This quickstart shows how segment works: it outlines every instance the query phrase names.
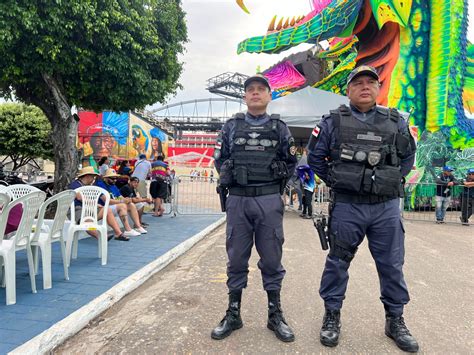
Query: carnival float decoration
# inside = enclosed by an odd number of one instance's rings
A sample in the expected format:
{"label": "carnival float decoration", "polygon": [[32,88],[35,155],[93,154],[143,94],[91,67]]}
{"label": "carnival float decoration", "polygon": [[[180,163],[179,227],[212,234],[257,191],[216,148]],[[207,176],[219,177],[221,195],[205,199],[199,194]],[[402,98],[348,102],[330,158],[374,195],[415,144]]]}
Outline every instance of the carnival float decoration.
{"label": "carnival float decoration", "polygon": [[[272,86],[274,98],[290,94],[308,85],[316,88],[341,94],[345,94],[347,74],[355,67],[364,64],[377,68],[381,81],[381,93],[377,103],[410,113],[410,124],[416,127],[418,141],[417,168],[410,177],[413,181],[432,182],[443,165],[455,166],[461,178],[466,170],[474,165],[474,45],[467,42],[468,11],[467,0],[312,0],[312,11],[304,15],[288,18],[272,17],[266,34],[246,39],[238,44],[237,53],[279,53],[302,43],[315,44],[315,56],[325,64],[325,72],[316,80],[308,80],[308,73],[303,72],[290,60],[285,60],[262,72],[269,80]],[[244,11],[249,12],[242,0],[235,0]],[[329,46],[325,51],[318,44],[328,40]]]}

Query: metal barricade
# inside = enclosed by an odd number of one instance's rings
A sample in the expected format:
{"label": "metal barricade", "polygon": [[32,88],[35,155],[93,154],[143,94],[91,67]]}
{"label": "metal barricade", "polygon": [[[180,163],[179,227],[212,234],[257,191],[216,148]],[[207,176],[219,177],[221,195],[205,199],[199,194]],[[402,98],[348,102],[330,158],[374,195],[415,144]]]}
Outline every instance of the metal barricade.
{"label": "metal barricade", "polygon": [[321,214],[328,215],[329,204],[330,200],[330,188],[328,187],[323,183],[317,185],[315,191],[315,195],[316,195],[315,199],[314,214]]}
{"label": "metal barricade", "polygon": [[463,210],[467,215],[469,206],[472,214],[472,200],[470,188],[460,185],[451,186],[449,197],[437,196],[441,194],[441,189],[446,190],[446,187],[441,185],[424,183],[418,183],[414,184],[405,184],[405,195],[402,200],[402,212],[403,218],[409,220],[437,222],[436,209],[447,209],[442,222],[449,223],[462,223],[461,215]]}
{"label": "metal barricade", "polygon": [[[219,197],[216,191],[216,181],[209,178],[189,175],[180,175],[172,181],[170,204],[165,213],[193,215],[223,214],[220,207]],[[419,184],[405,184],[405,195],[401,200],[401,210],[403,218],[410,220],[436,222],[436,205],[437,201],[436,192],[436,184],[417,183]],[[473,212],[474,205],[472,189],[461,185],[451,187],[451,198],[447,202],[447,208],[443,222],[454,223],[462,223],[462,215],[469,217]],[[314,195],[313,214],[328,214],[328,209],[330,197],[330,188],[323,183],[316,186]],[[291,198],[294,192],[294,187],[288,185],[285,191],[285,199]],[[293,201],[293,206],[298,201]]]}
{"label": "metal barricade", "polygon": [[[314,192],[312,204],[313,204],[313,215],[317,215],[322,213],[328,215],[329,195],[330,197],[329,191],[330,189],[323,183],[316,185]],[[298,195],[297,189],[291,185],[287,185],[284,196],[285,200],[285,206],[295,211],[298,209],[294,206],[299,203],[297,195]],[[303,193],[303,191],[300,192]]]}
{"label": "metal barricade", "polygon": [[172,204],[174,213],[190,215],[220,215],[224,214],[221,210],[219,196],[216,191],[217,181],[208,177],[187,175],[181,175],[175,178],[172,186],[173,194]]}

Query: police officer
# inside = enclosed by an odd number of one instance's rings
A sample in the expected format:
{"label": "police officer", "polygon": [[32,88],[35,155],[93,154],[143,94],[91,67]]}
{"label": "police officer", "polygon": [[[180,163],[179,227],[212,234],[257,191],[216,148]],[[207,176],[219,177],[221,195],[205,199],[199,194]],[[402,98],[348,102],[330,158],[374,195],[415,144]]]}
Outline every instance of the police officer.
{"label": "police officer", "polygon": [[294,334],[284,319],[280,303],[280,290],[285,271],[281,263],[282,247],[284,240],[282,224],[283,220],[284,206],[281,195],[288,179],[293,175],[296,163],[296,149],[294,141],[285,123],[279,119],[279,115],[268,115],[265,110],[271,99],[271,88],[265,77],[258,75],[249,78],[244,82],[245,98],[248,109],[246,114],[238,114],[225,123],[217,140],[214,156],[216,168],[220,175],[220,186],[228,189],[229,193],[225,206],[227,214],[226,247],[228,257],[227,270],[227,285],[229,292],[229,304],[225,316],[211,334],[212,339],[222,339],[243,326],[240,314],[242,289],[247,286],[248,262],[254,242],[260,257],[258,266],[261,271],[264,287],[268,296],[268,320],[267,327],[274,332],[277,338],[285,342],[294,341]]}
{"label": "police officer", "polygon": [[404,230],[400,216],[399,199],[402,192],[402,181],[413,165],[416,146],[404,121],[397,110],[376,106],[376,99],[380,90],[379,76],[374,68],[364,65],[353,70],[347,78],[347,95],[350,100],[350,108],[344,105],[326,115],[315,128],[310,139],[308,163],[315,172],[331,189],[333,203],[331,212],[329,233],[330,251],[327,257],[319,291],[325,305],[325,313],[319,339],[323,345],[332,347],[338,344],[341,324],[340,313],[348,282],[348,267],[365,235],[367,235],[369,249],[375,261],[380,281],[381,297],[386,317],[385,334],[394,340],[397,346],[407,352],[418,352],[418,344],[407,328],[402,317],[404,306],[410,300],[402,269],[404,261]]}

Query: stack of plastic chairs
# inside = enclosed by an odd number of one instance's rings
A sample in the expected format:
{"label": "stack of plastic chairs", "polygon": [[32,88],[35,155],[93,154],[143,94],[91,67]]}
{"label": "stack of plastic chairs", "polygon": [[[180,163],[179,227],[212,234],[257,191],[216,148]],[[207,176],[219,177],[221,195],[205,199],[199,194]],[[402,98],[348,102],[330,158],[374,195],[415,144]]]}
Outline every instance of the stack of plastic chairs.
{"label": "stack of plastic chairs", "polygon": [[[16,251],[26,249],[28,262],[31,285],[33,293],[36,293],[36,287],[34,265],[34,261],[30,242],[31,240],[31,233],[33,226],[35,217],[41,205],[44,201],[46,197],[45,193],[35,188],[36,191],[28,193],[23,196],[15,198],[19,194],[15,194],[16,190],[8,190],[4,191],[14,200],[4,206],[0,215],[0,256],[3,260],[4,278],[4,284],[6,288],[6,301],[7,305],[16,304]],[[20,223],[17,230],[12,233],[11,239],[4,239],[4,232],[7,224],[10,211],[15,207],[21,204],[23,210]]]}

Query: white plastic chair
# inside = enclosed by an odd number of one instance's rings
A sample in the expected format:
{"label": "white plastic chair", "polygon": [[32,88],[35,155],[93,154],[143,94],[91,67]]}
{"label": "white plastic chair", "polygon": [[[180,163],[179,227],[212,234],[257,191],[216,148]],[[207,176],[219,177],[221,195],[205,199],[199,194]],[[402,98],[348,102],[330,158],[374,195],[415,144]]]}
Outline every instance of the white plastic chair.
{"label": "white plastic chair", "polygon": [[[2,193],[2,185],[0,185],[0,215],[2,214],[2,210],[6,208],[6,206],[10,203],[11,199],[10,196],[4,193]],[[0,285],[4,286],[3,275],[3,260],[4,259],[0,258]],[[1,230],[0,233],[2,233]],[[1,215],[0,217],[1,219]]]}
{"label": "white plastic chair", "polygon": [[25,184],[16,184],[14,185],[10,185],[5,187],[3,192],[5,192],[10,195],[11,199],[14,200],[18,198],[26,195],[32,192],[42,191],[37,188],[33,186]]}
{"label": "white plastic chair", "polygon": [[[6,289],[6,305],[16,304],[16,251],[26,249],[32,290],[33,293],[36,293],[36,288],[33,256],[30,244],[30,238],[35,216],[38,211],[40,206],[45,200],[46,194],[41,191],[36,191],[19,198],[9,203],[2,211],[0,218],[0,257],[2,257],[4,262],[4,278]],[[8,240],[4,240],[4,233],[10,211],[19,204],[22,204],[23,211],[18,229],[14,232],[12,237]]]}
{"label": "white plastic chair", "polygon": [[[108,208],[110,200],[110,195],[106,190],[96,186],[83,186],[75,189],[75,192],[80,194],[82,202],[82,208],[81,215],[78,225],[76,222],[74,201],[71,205],[71,224],[69,228],[67,241],[66,242],[66,252],[68,260],[67,264],[69,267],[71,258],[77,259],[78,239],[78,231],[98,231],[99,235],[98,242],[99,242],[98,255],[101,260],[101,265],[106,265],[107,261],[107,223],[106,221]],[[98,220],[98,205],[99,198],[103,195],[105,198],[105,203],[103,207],[103,218]]]}
{"label": "white plastic chair", "polygon": [[[65,279],[69,281],[66,249],[65,244],[65,239],[63,235],[64,227],[68,212],[72,202],[73,202],[77,193],[73,190],[67,190],[53,196],[44,202],[39,209],[38,218],[35,231],[32,238],[31,243],[35,265],[35,272],[37,275],[39,263],[38,248],[41,252],[43,275],[43,288],[48,289],[52,287],[51,266],[52,261],[51,256],[52,243],[60,241],[61,253],[63,262],[64,274]],[[53,220],[45,220],[44,216],[49,206],[57,201],[56,212]]]}
{"label": "white plastic chair", "polygon": [[1,208],[5,208],[11,200],[11,197],[0,189],[0,210],[1,212]]}

